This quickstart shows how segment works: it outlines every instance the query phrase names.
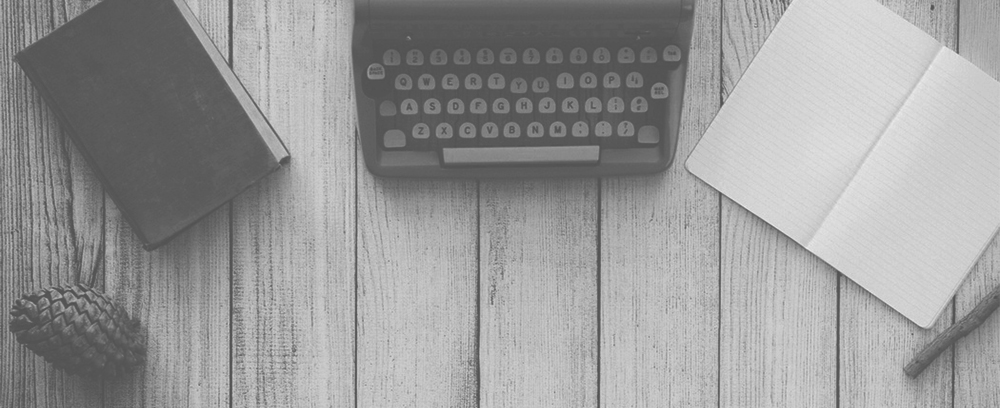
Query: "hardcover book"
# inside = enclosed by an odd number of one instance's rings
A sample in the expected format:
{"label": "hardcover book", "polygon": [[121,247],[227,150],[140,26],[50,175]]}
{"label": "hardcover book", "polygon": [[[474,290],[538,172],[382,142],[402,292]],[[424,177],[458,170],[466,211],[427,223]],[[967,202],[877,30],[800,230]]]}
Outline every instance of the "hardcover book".
{"label": "hardcover book", "polygon": [[74,141],[135,233],[149,251],[161,245],[290,160],[287,150],[183,0],[104,0],[16,55],[15,59],[59,119],[66,134]]}

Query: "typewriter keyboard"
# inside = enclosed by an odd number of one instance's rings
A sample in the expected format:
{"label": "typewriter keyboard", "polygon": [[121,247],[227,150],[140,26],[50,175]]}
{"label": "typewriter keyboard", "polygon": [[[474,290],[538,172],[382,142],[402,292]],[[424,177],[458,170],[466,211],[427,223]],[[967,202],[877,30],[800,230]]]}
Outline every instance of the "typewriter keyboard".
{"label": "typewriter keyboard", "polygon": [[375,60],[368,65],[364,85],[366,94],[376,100],[378,106],[376,131],[380,147],[387,150],[433,150],[443,148],[545,146],[599,146],[603,148],[629,148],[658,146],[663,138],[667,101],[671,96],[667,78],[670,71],[679,68],[683,57],[680,48],[669,44],[586,41],[589,45],[546,44],[533,43],[529,46],[476,46],[472,44],[443,47],[402,42],[395,44],[376,44]]}

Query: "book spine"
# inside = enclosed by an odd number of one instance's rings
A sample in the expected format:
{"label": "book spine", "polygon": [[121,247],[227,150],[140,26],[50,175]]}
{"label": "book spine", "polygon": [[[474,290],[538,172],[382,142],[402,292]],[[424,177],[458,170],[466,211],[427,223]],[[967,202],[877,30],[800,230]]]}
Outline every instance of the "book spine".
{"label": "book spine", "polygon": [[[126,208],[120,205],[117,195],[110,185],[85,144],[81,142],[71,122],[54,99],[42,77],[36,73],[27,53],[31,47],[15,55],[14,60],[20,67],[56,117],[65,133],[81,153],[90,168],[100,181],[104,190],[119,209]],[[149,241],[138,226],[127,212],[120,211],[123,217],[139,239],[145,245],[150,245]]]}
{"label": "book spine", "polygon": [[227,84],[229,89],[237,99],[241,106],[255,126],[260,136],[270,150],[277,165],[283,165],[288,163],[290,159],[289,153],[283,142],[278,136],[269,122],[264,116],[256,103],[250,96],[246,89],[233,72],[225,58],[212,41],[207,32],[196,17],[183,0],[173,0],[173,2],[198,40],[211,58],[217,70]]}

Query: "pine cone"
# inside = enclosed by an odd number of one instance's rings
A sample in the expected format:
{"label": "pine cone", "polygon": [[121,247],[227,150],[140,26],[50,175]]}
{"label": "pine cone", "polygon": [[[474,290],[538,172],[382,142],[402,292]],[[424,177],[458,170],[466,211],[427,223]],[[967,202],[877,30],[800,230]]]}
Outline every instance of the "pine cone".
{"label": "pine cone", "polygon": [[96,374],[113,377],[142,365],[145,360],[145,337],[141,334],[139,321],[130,319],[126,311],[104,295],[84,285],[75,285],[67,287],[54,287],[23,296],[13,306],[9,328],[18,341],[56,367],[71,374]]}

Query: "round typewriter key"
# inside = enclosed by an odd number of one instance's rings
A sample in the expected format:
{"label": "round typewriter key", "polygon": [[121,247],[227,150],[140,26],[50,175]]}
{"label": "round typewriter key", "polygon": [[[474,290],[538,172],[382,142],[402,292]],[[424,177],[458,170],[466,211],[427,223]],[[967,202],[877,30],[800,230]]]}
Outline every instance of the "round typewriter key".
{"label": "round typewriter key", "polygon": [[578,47],[571,50],[569,59],[572,64],[585,64],[587,61],[588,55],[587,51],[580,47]]}
{"label": "round typewriter key", "polygon": [[414,115],[418,113],[418,106],[417,102],[413,99],[407,99],[402,102],[400,106],[400,110],[403,115]]}
{"label": "round typewriter key", "polygon": [[553,98],[549,97],[545,97],[540,100],[538,106],[539,104],[538,111],[544,114],[555,113],[556,109],[556,104]]}
{"label": "round typewriter key", "polygon": [[549,83],[547,79],[543,77],[539,77],[534,80],[532,84],[532,88],[533,92],[538,93],[547,93],[549,90]]}
{"label": "round typewriter key", "polygon": [[408,90],[412,89],[412,80],[410,76],[406,74],[400,74],[396,77],[395,84],[395,88],[398,90]]}
{"label": "round typewriter key", "polygon": [[651,88],[651,98],[655,100],[658,99],[666,99],[669,95],[669,90],[667,86],[663,83],[655,83]]}
{"label": "round typewriter key", "polygon": [[407,55],[407,64],[413,66],[422,66],[424,63],[424,54],[419,50],[415,49],[409,51]]}
{"label": "round typewriter key", "polygon": [[423,123],[417,123],[413,128],[412,133],[412,137],[416,139],[425,139],[429,138],[430,134],[430,129],[428,125]]}
{"label": "round typewriter key", "polygon": [[508,122],[504,127],[504,138],[516,138],[520,137],[521,131],[519,124],[514,122]]}
{"label": "round typewriter key", "polygon": [[434,90],[436,86],[436,82],[434,77],[429,74],[422,74],[418,79],[418,88],[421,90]]}
{"label": "round typewriter key", "polygon": [[604,47],[598,47],[594,52],[593,60],[595,63],[602,64],[609,63],[611,59],[610,51]]}
{"label": "round typewriter key", "polygon": [[436,128],[435,132],[435,136],[439,139],[451,139],[453,136],[453,130],[452,126],[448,123],[440,123]]}
{"label": "round typewriter key", "polygon": [[544,134],[544,125],[539,122],[532,122],[527,126],[526,131],[528,138],[541,138]]}
{"label": "round typewriter key", "polygon": [[482,88],[482,78],[477,74],[473,73],[466,76],[465,83],[465,88],[468,90],[478,90]]}
{"label": "round typewriter key", "polygon": [[499,130],[496,124],[492,122],[488,122],[482,125],[482,134],[483,138],[497,138]]}
{"label": "round typewriter key", "polygon": [[381,80],[385,78],[385,70],[382,65],[377,63],[372,63],[368,68],[367,72],[367,76],[369,80]]}
{"label": "round typewriter key", "polygon": [[476,114],[485,114],[487,111],[487,105],[486,101],[482,98],[474,98],[470,103],[469,108],[471,113]]}
{"label": "round typewriter key", "polygon": [[487,48],[483,48],[478,51],[477,56],[477,63],[480,65],[490,65],[494,63],[494,54],[492,50]]}
{"label": "round typewriter key", "polygon": [[629,47],[624,47],[619,50],[618,55],[618,62],[624,64],[633,63],[635,60],[635,55],[633,49]]}
{"label": "round typewriter key", "polygon": [[574,97],[568,97],[563,100],[562,107],[562,113],[576,113],[579,111],[579,107],[578,100]]}
{"label": "round typewriter key", "polygon": [[493,104],[493,113],[500,114],[505,114],[509,113],[510,108],[508,100],[504,98],[497,98]]}
{"label": "round typewriter key", "polygon": [[608,137],[612,135],[613,131],[612,127],[610,123],[606,121],[601,121],[596,124],[594,130],[596,136],[601,137]]}
{"label": "round typewriter key", "polygon": [[613,89],[619,88],[621,84],[621,80],[619,74],[613,72],[609,72],[604,77],[604,88]]}
{"label": "round typewriter key", "polygon": [[400,148],[405,147],[406,143],[406,138],[404,133],[400,130],[389,130],[384,134],[383,141],[385,148]]}
{"label": "round typewriter key", "polygon": [[556,82],[557,88],[562,89],[572,89],[575,85],[575,81],[573,75],[568,73],[562,73],[558,75]]}
{"label": "round typewriter key", "polygon": [[580,87],[586,89],[593,89],[597,87],[597,79],[595,73],[588,72],[581,75],[580,80]]}
{"label": "round typewriter key", "polygon": [[637,72],[632,72],[627,75],[626,80],[626,84],[628,88],[641,88],[643,85],[643,78],[641,74]]}
{"label": "round typewriter key", "polygon": [[652,47],[646,47],[641,50],[640,55],[640,63],[656,63],[658,60],[658,54],[657,50]]}
{"label": "round typewriter key", "polygon": [[631,104],[631,108],[632,112],[637,113],[645,113],[648,109],[648,104],[646,99],[642,96],[638,96],[633,99]]}
{"label": "round typewriter key", "polygon": [[464,101],[458,98],[454,98],[449,101],[447,109],[449,114],[464,114],[465,110],[465,106]]}
{"label": "round typewriter key", "polygon": [[550,125],[549,132],[550,137],[560,138],[566,136],[566,127],[563,123],[559,121],[555,121]]}
{"label": "round typewriter key", "polygon": [[574,124],[572,129],[572,133],[574,137],[585,137],[589,136],[589,126],[587,122],[579,121]]}
{"label": "round typewriter key", "polygon": [[624,112],[624,100],[620,97],[613,97],[608,100],[607,105],[607,111],[610,113],[620,113]]}
{"label": "round typewriter key", "polygon": [[657,144],[659,141],[659,133],[658,129],[654,126],[644,126],[639,129],[638,137],[638,141],[643,144]]}
{"label": "round typewriter key", "polygon": [[618,136],[623,137],[631,137],[635,135],[635,130],[634,125],[628,121],[624,121],[619,124],[618,129]]}
{"label": "round typewriter key", "polygon": [[549,49],[546,53],[546,62],[549,64],[561,64],[563,61],[563,54],[561,49],[553,47]]}
{"label": "round typewriter key", "polygon": [[424,104],[424,113],[431,115],[439,114],[441,111],[441,107],[440,103],[437,99],[431,98],[426,100]]}
{"label": "round typewriter key", "polygon": [[520,114],[528,114],[532,113],[533,109],[533,103],[531,99],[527,98],[520,98],[516,103],[516,112]]}
{"label": "round typewriter key", "polygon": [[469,65],[471,62],[471,54],[468,50],[464,49],[459,49],[455,51],[453,58],[455,65]]}
{"label": "round typewriter key", "polygon": [[457,90],[459,87],[459,79],[457,75],[453,74],[446,74],[442,79],[442,88],[446,90]]}
{"label": "round typewriter key", "polygon": [[517,54],[515,50],[511,48],[505,48],[500,51],[500,57],[499,59],[501,64],[508,65],[517,63]]}
{"label": "round typewriter key", "polygon": [[516,78],[511,81],[511,92],[515,94],[522,94],[527,92],[528,85],[526,80],[522,78]]}
{"label": "round typewriter key", "polygon": [[675,62],[680,61],[682,57],[681,55],[681,51],[679,47],[675,45],[669,45],[664,48],[663,55],[663,60],[666,62]]}
{"label": "round typewriter key", "polygon": [[459,137],[468,139],[475,138],[476,134],[476,127],[472,123],[466,122],[459,127]]}
{"label": "round typewriter key", "polygon": [[494,73],[489,76],[488,81],[487,80],[489,89],[494,90],[501,90],[506,88],[506,81],[503,75],[498,73]]}
{"label": "round typewriter key", "polygon": [[395,104],[391,101],[383,101],[380,105],[380,115],[389,117],[396,115],[397,111]]}
{"label": "round typewriter key", "polygon": [[401,55],[397,50],[393,49],[388,49],[383,55],[383,63],[387,66],[396,66],[400,65],[401,61]]}
{"label": "round typewriter key", "polygon": [[522,57],[524,64],[534,65],[540,63],[540,54],[538,50],[534,48],[527,48],[523,53]]}
{"label": "round typewriter key", "polygon": [[585,107],[585,112],[593,114],[599,113],[603,110],[603,105],[601,101],[598,97],[592,97],[586,100]]}
{"label": "round typewriter key", "polygon": [[439,66],[447,64],[448,56],[446,52],[442,49],[436,49],[431,52],[430,57],[430,61],[431,65]]}

